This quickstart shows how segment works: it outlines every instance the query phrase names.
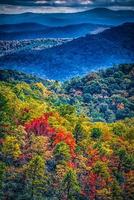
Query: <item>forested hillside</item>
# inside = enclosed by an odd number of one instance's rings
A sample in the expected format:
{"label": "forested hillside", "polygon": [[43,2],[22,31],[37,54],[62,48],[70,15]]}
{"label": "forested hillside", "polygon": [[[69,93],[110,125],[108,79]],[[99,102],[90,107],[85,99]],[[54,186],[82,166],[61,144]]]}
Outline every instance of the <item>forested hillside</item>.
{"label": "forested hillside", "polygon": [[[70,97],[70,87],[76,90],[75,95],[80,97],[84,82],[92,96],[90,85],[98,83],[102,83],[106,86],[105,80],[112,82],[107,82],[111,87],[111,94],[113,91],[112,84],[115,84],[114,79],[119,83],[120,78],[121,88],[129,85],[129,97],[134,92],[130,89],[131,81],[132,65],[127,68],[121,67],[119,71],[116,69],[110,69],[108,71],[91,74],[79,80],[71,81],[65,85],[55,81],[46,81],[30,76],[24,74],[11,71],[1,71],[0,92],[0,185],[0,196],[2,200],[8,199],[15,200],[21,199],[32,200],[42,200],[46,199],[51,200],[81,200],[108,199],[133,200],[134,192],[133,184],[134,180],[134,157],[133,153],[134,149],[134,138],[133,134],[134,130],[133,126],[134,120],[133,118],[111,123],[99,122],[93,122],[87,117],[86,112],[78,111],[78,107],[74,105],[70,105],[71,101]],[[100,91],[95,85],[95,93]],[[69,94],[64,94],[65,90]],[[119,90],[116,85],[115,89]],[[122,103],[120,106],[123,107]]]}
{"label": "forested hillside", "polygon": [[77,77],[70,80],[62,83],[57,81],[51,80],[45,80],[34,76],[11,70],[0,70],[0,80],[2,81],[20,83],[18,82],[34,83],[41,82],[49,90],[53,93],[53,98],[50,98],[55,106],[60,106],[60,104],[67,104],[75,106],[76,110],[79,112],[84,112],[89,116],[92,121],[112,122],[117,120],[121,120],[128,117],[134,117],[134,64],[127,64],[125,65],[121,65],[91,73],[83,77]]}
{"label": "forested hillside", "polygon": [[124,65],[121,65],[106,69],[107,70],[99,70],[101,71],[91,73],[86,76],[82,78],[75,78],[68,81],[64,84],[65,93],[69,94],[73,102],[78,102],[80,107],[85,109],[87,113],[93,120],[98,121],[104,121],[111,122],[117,120],[123,119],[126,117],[133,117],[134,115],[134,65],[132,64],[128,64]]}
{"label": "forested hillside", "polygon": [[134,200],[134,0],[16,0],[0,0],[0,200]]}

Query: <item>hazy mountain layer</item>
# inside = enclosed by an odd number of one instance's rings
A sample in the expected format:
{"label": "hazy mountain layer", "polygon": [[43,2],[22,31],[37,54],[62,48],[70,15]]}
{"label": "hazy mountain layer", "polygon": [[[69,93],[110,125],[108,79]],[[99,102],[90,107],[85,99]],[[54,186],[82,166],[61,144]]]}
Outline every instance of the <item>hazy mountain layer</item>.
{"label": "hazy mountain layer", "polygon": [[65,26],[73,24],[90,23],[101,24],[112,25],[116,25],[127,22],[134,22],[134,11],[130,10],[125,10],[115,11],[104,8],[97,8],[95,9],[94,9],[82,12],[74,13],[65,13],[39,14],[31,13],[15,14],[11,14],[7,15],[1,14],[0,17],[0,24],[8,24],[27,23],[37,23],[42,24],[46,26]]}
{"label": "hazy mountain layer", "polygon": [[95,34],[99,32],[101,32],[110,27],[110,26],[95,24],[85,24],[70,25],[62,27],[49,27],[34,23],[22,23],[24,24],[20,24],[12,25],[11,24],[5,25],[0,25],[0,40],[20,40],[27,39],[46,38],[75,38],[79,37],[84,36],[87,34]]}
{"label": "hazy mountain layer", "polygon": [[105,31],[96,35],[89,35],[85,37],[79,38],[56,47],[48,49],[41,49],[40,46],[35,49],[24,49],[20,51],[16,51],[10,55],[4,56],[0,58],[0,67],[3,68],[15,69],[20,70],[25,72],[37,74],[42,77],[46,77],[52,79],[60,80],[64,80],[77,75],[81,75],[85,74],[89,71],[95,70],[99,68],[104,68],[110,66],[114,64],[127,63],[134,63],[134,24],[128,23]]}

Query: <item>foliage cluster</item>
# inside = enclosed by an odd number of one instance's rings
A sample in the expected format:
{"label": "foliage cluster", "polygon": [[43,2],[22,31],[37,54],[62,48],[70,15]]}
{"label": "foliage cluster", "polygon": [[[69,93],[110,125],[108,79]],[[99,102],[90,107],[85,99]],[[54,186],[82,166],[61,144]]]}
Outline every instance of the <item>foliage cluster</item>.
{"label": "foliage cluster", "polygon": [[[28,83],[20,81],[16,81],[10,79],[10,81],[1,81],[0,84],[0,171],[0,195],[1,199],[18,200],[59,200],[86,200],[90,199],[113,200],[133,199],[134,193],[134,153],[134,119],[132,118],[110,123],[102,122],[92,122],[85,112],[79,111],[76,105],[71,105],[69,95],[62,93],[65,90],[69,92],[69,88],[72,84],[66,83],[66,88],[62,86],[59,82],[53,82],[45,87],[41,82],[32,81]],[[124,79],[130,83],[130,79],[121,74],[113,73],[117,77]],[[80,84],[87,80],[90,77],[86,77],[81,80]],[[74,88],[78,83],[78,81],[74,81]],[[103,82],[100,76],[97,81]],[[107,77],[107,74],[101,74]]]}

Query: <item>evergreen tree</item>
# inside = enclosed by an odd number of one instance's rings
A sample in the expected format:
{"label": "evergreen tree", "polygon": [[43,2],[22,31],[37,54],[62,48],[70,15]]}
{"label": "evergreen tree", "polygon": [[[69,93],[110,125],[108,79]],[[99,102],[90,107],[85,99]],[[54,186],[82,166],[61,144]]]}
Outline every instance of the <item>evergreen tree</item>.
{"label": "evergreen tree", "polygon": [[67,199],[72,200],[77,199],[75,198],[77,194],[80,190],[80,187],[78,182],[77,177],[75,170],[74,170],[70,168],[69,168],[67,172],[64,177],[63,182],[63,186],[66,192],[67,198]]}

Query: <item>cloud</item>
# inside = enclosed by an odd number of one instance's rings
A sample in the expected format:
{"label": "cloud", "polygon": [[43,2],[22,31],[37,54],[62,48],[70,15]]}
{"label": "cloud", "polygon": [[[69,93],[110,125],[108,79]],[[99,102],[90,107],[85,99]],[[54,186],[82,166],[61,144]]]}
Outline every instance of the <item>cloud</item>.
{"label": "cloud", "polygon": [[134,0],[11,0],[0,0],[0,14],[14,14],[30,12],[35,13],[71,13],[83,11],[97,7],[106,7],[115,10],[124,10],[122,9],[130,10],[134,10]]}
{"label": "cloud", "polygon": [[55,3],[61,4],[65,4],[63,3],[67,4],[71,4],[69,5],[74,4],[81,4],[79,5],[84,4],[124,4],[122,5],[127,4],[133,4],[134,2],[133,0],[44,0],[46,1],[42,0],[36,0],[38,1],[34,0],[36,1],[33,0],[33,2],[44,3],[42,2],[50,4],[54,3],[57,4]]}
{"label": "cloud", "polygon": [[0,10],[0,14],[18,14],[30,12],[33,13],[72,13],[84,11],[90,9],[87,7],[74,7],[62,6],[58,7],[52,6],[32,6],[34,7],[29,6],[25,6],[11,5],[6,5],[2,4]]}
{"label": "cloud", "polygon": [[21,5],[35,5],[33,4],[46,5],[44,4],[49,5],[64,5],[62,4],[71,5],[92,5],[90,4],[97,5],[130,5],[128,6],[134,5],[134,0],[11,0],[13,1],[9,0],[0,0],[0,4]]}

